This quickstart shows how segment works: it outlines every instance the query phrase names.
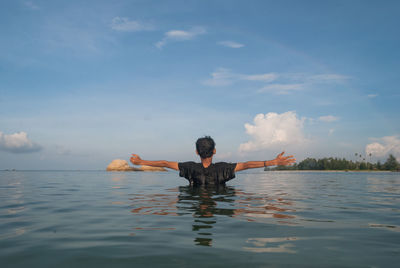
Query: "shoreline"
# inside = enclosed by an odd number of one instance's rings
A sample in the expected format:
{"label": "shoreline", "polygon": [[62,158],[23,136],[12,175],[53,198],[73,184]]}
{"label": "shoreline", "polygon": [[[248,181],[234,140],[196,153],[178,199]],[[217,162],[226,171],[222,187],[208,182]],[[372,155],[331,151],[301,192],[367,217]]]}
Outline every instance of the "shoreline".
{"label": "shoreline", "polygon": [[[358,173],[362,172],[367,173],[395,173],[400,172],[400,171],[380,170],[261,170],[264,172],[316,172],[337,173]],[[44,172],[77,172],[98,172],[102,171],[109,172],[127,172],[126,170],[124,171],[109,171],[101,169],[86,170],[82,169],[78,169],[74,170],[75,169],[67,170],[43,170],[39,169],[37,170],[33,170],[25,169],[27,170],[19,169],[12,170],[8,169],[2,169],[0,172]],[[167,170],[170,171],[172,170]]]}
{"label": "shoreline", "polygon": [[337,172],[350,173],[369,172],[367,173],[395,173],[400,171],[381,170],[265,170],[265,172],[287,172],[285,171],[292,172],[324,172],[333,173]]}

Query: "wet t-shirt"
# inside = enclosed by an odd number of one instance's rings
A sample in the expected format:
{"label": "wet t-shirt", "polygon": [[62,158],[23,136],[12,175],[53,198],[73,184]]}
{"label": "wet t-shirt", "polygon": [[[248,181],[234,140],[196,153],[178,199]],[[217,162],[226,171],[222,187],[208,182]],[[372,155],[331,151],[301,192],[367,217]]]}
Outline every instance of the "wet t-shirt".
{"label": "wet t-shirt", "polygon": [[229,163],[223,162],[213,163],[206,168],[201,163],[191,162],[184,162],[178,163],[179,171],[179,176],[186,178],[192,185],[207,185],[212,184],[214,185],[225,184],[225,182],[235,178],[235,173],[236,163]]}

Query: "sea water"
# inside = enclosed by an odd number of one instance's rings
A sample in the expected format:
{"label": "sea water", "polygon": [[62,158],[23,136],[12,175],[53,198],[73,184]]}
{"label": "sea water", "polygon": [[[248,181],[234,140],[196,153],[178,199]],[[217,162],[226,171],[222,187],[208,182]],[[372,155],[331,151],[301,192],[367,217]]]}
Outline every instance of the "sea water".
{"label": "sea water", "polygon": [[399,267],[400,259],[400,173],[318,172],[267,172],[256,170],[241,173],[225,187],[213,188],[192,188],[175,172],[39,171],[0,171],[0,267],[244,267]]}

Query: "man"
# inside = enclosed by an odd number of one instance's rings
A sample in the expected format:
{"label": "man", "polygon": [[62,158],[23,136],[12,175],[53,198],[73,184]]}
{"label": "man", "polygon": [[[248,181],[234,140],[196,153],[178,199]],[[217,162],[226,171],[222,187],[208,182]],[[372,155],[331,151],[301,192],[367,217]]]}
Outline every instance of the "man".
{"label": "man", "polygon": [[212,163],[213,156],[216,152],[214,140],[208,136],[200,138],[196,141],[196,152],[200,157],[201,163],[191,162],[174,162],[162,160],[158,161],[154,161],[142,160],[137,154],[132,154],[130,161],[135,165],[145,165],[157,167],[164,167],[176,170],[179,170],[179,176],[184,177],[189,181],[191,185],[222,185],[235,177],[235,172],[248,169],[279,165],[289,165],[297,161],[291,156],[283,156],[284,152],[278,155],[275,159],[267,161],[253,161],[234,163],[228,163],[224,162]]}

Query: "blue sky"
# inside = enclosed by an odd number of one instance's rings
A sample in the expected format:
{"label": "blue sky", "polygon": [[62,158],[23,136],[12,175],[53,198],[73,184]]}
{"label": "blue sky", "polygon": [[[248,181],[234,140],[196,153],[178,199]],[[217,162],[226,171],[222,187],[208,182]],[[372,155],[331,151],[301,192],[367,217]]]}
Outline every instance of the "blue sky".
{"label": "blue sky", "polygon": [[400,57],[399,17],[400,3],[395,1],[21,1],[1,1],[0,10],[0,169],[104,169],[113,158],[129,159],[130,153],[136,153],[147,159],[195,160],[194,143],[199,136],[211,135],[217,142],[217,160],[235,161],[270,159],[283,149],[299,158],[332,156],[354,158],[354,153],[372,154],[372,160],[385,159],[390,152],[400,159],[399,89]]}

